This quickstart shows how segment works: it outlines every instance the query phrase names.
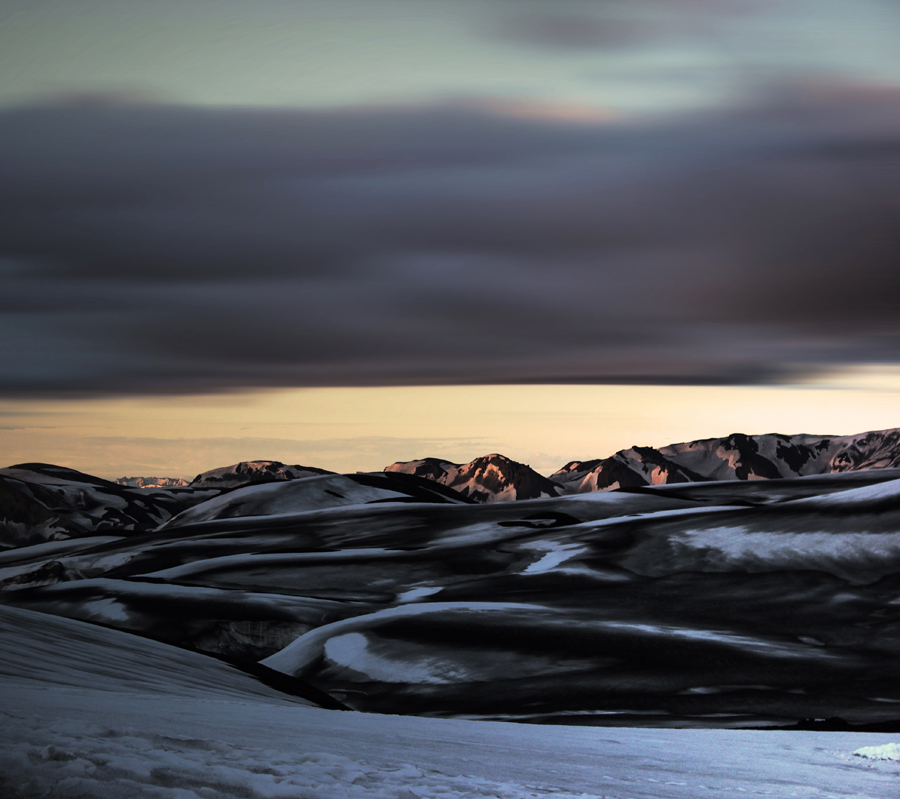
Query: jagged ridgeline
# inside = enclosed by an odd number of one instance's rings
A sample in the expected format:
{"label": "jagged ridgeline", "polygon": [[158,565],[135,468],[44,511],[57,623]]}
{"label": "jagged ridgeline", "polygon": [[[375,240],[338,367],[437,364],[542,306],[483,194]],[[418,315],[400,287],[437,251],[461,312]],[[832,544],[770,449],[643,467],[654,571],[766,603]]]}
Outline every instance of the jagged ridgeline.
{"label": "jagged ridgeline", "polygon": [[446,486],[477,502],[492,502],[560,496],[564,491],[559,484],[541,475],[526,465],[517,462],[498,454],[492,454],[474,460],[464,465],[433,458],[396,463],[386,467],[385,472],[409,474],[425,478]]}
{"label": "jagged ridgeline", "polygon": [[412,474],[444,484],[480,502],[488,502],[676,483],[741,480],[771,480],[851,471],[900,467],[900,428],[847,436],[793,435],[771,434],[753,435],[733,434],[725,438],[711,438],[660,447],[635,446],[608,457],[582,461],[573,460],[546,478],[526,466],[499,455],[489,455],[464,465],[434,458],[395,463],[385,470]]}
{"label": "jagged ridgeline", "polygon": [[753,435],[733,434],[725,438],[712,438],[670,445],[659,449],[636,446],[601,460],[572,461],[549,477],[571,491],[588,491],[672,483],[735,480],[763,480],[827,474],[850,471],[900,467],[900,428],[847,436],[791,435],[773,434]]}
{"label": "jagged ridgeline", "polygon": [[[669,445],[659,448],[636,446],[605,458],[571,461],[547,478],[528,466],[495,453],[462,464],[433,457],[387,465],[383,473],[421,478],[444,487],[464,501],[486,503],[557,497],[570,494],[665,485],[719,481],[765,481],[847,472],[900,468],[900,428],[846,436],[739,434]],[[45,541],[80,537],[115,530],[118,535],[154,530],[174,517],[225,492],[248,486],[324,477],[334,473],[313,466],[289,465],[273,460],[253,460],[205,471],[190,481],[175,477],[123,477],[113,482],[51,464],[27,463],[0,469],[0,547],[24,546]]]}

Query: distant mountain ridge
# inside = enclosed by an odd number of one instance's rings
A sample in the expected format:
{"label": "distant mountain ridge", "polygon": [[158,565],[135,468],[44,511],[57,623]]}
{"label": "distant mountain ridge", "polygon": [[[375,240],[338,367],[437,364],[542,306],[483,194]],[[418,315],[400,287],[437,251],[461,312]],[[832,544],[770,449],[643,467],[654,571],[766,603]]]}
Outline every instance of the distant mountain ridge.
{"label": "distant mountain ridge", "polygon": [[189,484],[191,488],[234,488],[255,483],[265,483],[292,480],[319,475],[326,475],[335,473],[320,468],[297,465],[289,466],[279,461],[261,460],[245,461],[207,471],[196,476]]}
{"label": "distant mountain ridge", "polygon": [[672,483],[730,480],[766,480],[872,469],[900,467],[900,428],[845,436],[763,434],[759,435],[733,434],[724,438],[713,438],[675,444],[659,448],[635,446],[604,459],[570,462],[549,477],[562,486],[567,494]]}
{"label": "distant mountain ridge", "polygon": [[[710,438],[668,445],[663,447],[634,446],[604,458],[570,462],[546,478],[527,465],[497,453],[479,457],[467,464],[431,457],[391,464],[383,472],[408,474],[442,484],[474,502],[485,503],[529,499],[654,485],[714,481],[778,479],[882,468],[900,468],[900,427],[845,436],[764,434],[750,435],[735,433],[723,438]],[[333,472],[308,466],[288,466],[278,461],[247,461],[201,473],[188,485],[192,488],[229,489],[256,483],[301,479]],[[149,486],[158,478],[144,478]]]}
{"label": "distant mountain ridge", "polygon": [[[482,504],[673,484],[786,479],[881,469],[900,469],[900,427],[845,436],[761,434],[757,435],[733,434],[723,438],[711,438],[659,447],[634,446],[602,459],[571,461],[547,478],[526,465],[496,453],[462,464],[435,457],[394,463],[379,473],[348,475],[358,482],[392,475],[410,482],[391,488],[407,496],[406,501],[435,501],[426,485],[413,486],[418,479],[441,485],[445,502],[453,491],[464,501]],[[157,529],[174,516],[228,492],[262,484],[282,483],[335,473],[314,467],[286,465],[278,461],[258,460],[243,462],[203,472],[187,485],[179,478],[123,478],[113,482],[52,464],[28,463],[0,469],[0,549],[106,533],[130,535]],[[229,508],[244,501],[237,495],[225,503]],[[207,511],[197,508],[198,517]]]}
{"label": "distant mountain ridge", "polygon": [[465,465],[434,458],[395,463],[385,468],[384,472],[396,472],[410,474],[434,481],[454,489],[469,499],[484,503],[560,496],[563,492],[558,484],[536,472],[528,466],[496,453],[476,459]]}
{"label": "distant mountain ridge", "polygon": [[183,478],[157,477],[128,477],[124,476],[116,479],[115,483],[119,485],[136,488],[182,488],[189,486],[189,481]]}

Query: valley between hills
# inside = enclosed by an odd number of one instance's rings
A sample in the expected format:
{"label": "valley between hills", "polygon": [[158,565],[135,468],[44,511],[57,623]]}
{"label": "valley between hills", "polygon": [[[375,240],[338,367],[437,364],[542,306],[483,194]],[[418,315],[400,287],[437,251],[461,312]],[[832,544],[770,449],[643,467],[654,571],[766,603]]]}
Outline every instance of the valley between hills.
{"label": "valley between hills", "polygon": [[836,438],[808,436],[734,436],[653,449],[636,447],[602,460],[569,463],[548,478],[497,454],[463,465],[432,458],[390,465],[382,472],[339,475],[320,469],[260,460],[212,470],[183,485],[151,478],[109,481],[43,463],[0,468],[0,606],[102,626],[223,661],[267,684],[325,706],[380,713],[569,724],[681,727],[786,727],[819,723],[846,729],[894,728],[900,720],[897,660],[900,649],[900,430]]}

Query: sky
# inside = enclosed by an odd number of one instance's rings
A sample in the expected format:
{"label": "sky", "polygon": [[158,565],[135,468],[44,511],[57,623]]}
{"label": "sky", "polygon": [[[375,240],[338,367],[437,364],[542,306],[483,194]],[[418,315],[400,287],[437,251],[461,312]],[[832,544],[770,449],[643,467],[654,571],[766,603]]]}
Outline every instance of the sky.
{"label": "sky", "polygon": [[343,471],[378,469],[396,460],[436,455],[461,462],[497,450],[549,473],[570,459],[603,457],[631,444],[656,445],[739,432],[847,434],[899,425],[900,321],[900,5],[884,0],[453,0],[58,0],[5,0],[0,18],[0,461],[47,461],[110,477],[126,474],[187,475],[248,458],[270,458]]}

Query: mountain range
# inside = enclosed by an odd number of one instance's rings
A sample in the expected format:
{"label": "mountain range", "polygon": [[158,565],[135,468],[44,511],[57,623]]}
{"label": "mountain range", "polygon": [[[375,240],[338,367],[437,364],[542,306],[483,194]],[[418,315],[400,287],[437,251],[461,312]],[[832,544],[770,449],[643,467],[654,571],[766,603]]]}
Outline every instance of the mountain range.
{"label": "mountain range", "polygon": [[[574,459],[546,478],[527,465],[495,453],[462,464],[431,457],[388,465],[381,474],[416,478],[442,486],[443,496],[480,504],[548,498],[613,490],[634,490],[640,487],[737,481],[767,481],[874,470],[900,468],[900,428],[842,436],[790,435],[774,434],[752,435],[737,434],[658,447],[633,446],[606,458],[582,461]],[[38,463],[26,463],[0,469],[0,549],[111,531],[137,533],[154,530],[197,505],[192,514],[217,513],[239,515],[230,502],[217,500],[214,511],[202,506],[222,494],[242,487],[339,476],[325,469],[256,459],[202,472],[189,482],[180,478],[125,477],[113,482],[64,467]],[[365,476],[348,475],[341,479],[360,482]]]}
{"label": "mountain range", "polygon": [[[684,482],[483,503],[433,479],[395,471],[258,482],[230,489],[142,489],[122,487],[56,468],[34,465],[4,471],[5,485],[57,516],[51,537],[47,520],[0,553],[0,620],[20,618],[17,675],[50,628],[59,633],[59,656],[83,662],[85,641],[117,630],[116,646],[152,659],[223,675],[221,660],[263,684],[321,705],[378,713],[567,724],[698,727],[791,726],[816,718],[861,729],[900,729],[896,657],[900,644],[896,598],[900,589],[900,468],[877,468],[779,479]],[[132,666],[110,658],[104,672],[121,681]],[[473,474],[497,478],[500,469],[475,468]],[[54,627],[53,616],[71,623]]]}
{"label": "mountain range", "polygon": [[[842,437],[732,436],[651,449],[634,447],[599,461],[571,462],[549,478],[496,453],[462,465],[433,458],[394,464],[381,472],[341,474],[271,461],[250,461],[202,473],[186,487],[128,487],[62,467],[33,463],[0,469],[0,616],[19,648],[5,656],[12,672],[33,671],[28,654],[46,649],[51,631],[66,658],[85,658],[87,640],[108,653],[104,675],[121,682],[145,652],[165,693],[167,658],[177,674],[224,678],[238,701],[258,684],[324,707],[379,713],[566,724],[699,727],[794,726],[817,718],[866,730],[900,730],[897,654],[900,650],[900,476],[897,430]],[[132,654],[118,661],[109,650]]]}
{"label": "mountain range", "polygon": [[570,492],[580,492],[672,483],[729,480],[753,480],[786,478],[900,466],[900,428],[839,437],[831,436],[770,434],[756,435],[733,434],[725,438],[711,438],[655,448],[635,446],[604,459],[570,462],[549,477]]}
{"label": "mountain range", "polygon": [[711,438],[659,447],[634,446],[606,458],[583,461],[571,461],[546,478],[527,466],[497,454],[475,459],[467,465],[436,458],[394,463],[384,470],[416,475],[446,485],[479,502],[492,502],[666,484],[716,481],[781,479],[841,472],[900,467],[900,428],[844,436],[833,436],[768,434],[756,435],[733,434],[724,438]]}

